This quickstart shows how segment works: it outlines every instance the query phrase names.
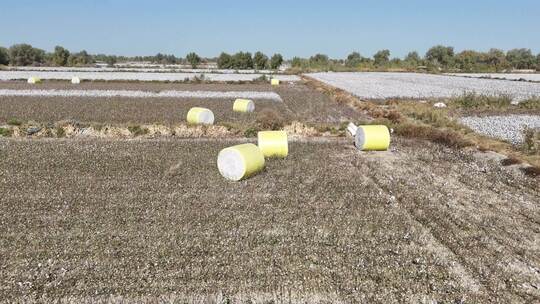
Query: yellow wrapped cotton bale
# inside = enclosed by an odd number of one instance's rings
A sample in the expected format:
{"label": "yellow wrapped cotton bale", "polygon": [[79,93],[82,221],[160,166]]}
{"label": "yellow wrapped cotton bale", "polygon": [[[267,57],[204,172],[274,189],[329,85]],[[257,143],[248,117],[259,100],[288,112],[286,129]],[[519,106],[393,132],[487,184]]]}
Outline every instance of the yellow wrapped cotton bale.
{"label": "yellow wrapped cotton bale", "polygon": [[358,149],[365,151],[384,151],[388,150],[390,143],[390,133],[388,127],[383,125],[368,125],[366,126],[359,126],[356,133],[355,138],[355,144]]}
{"label": "yellow wrapped cotton bale", "polygon": [[36,77],[30,77],[27,82],[30,84],[38,84],[42,82],[40,78]]}
{"label": "yellow wrapped cotton bale", "polygon": [[262,152],[265,157],[271,157],[284,158],[288,156],[288,142],[287,133],[284,131],[262,131],[258,133],[258,145]]}
{"label": "yellow wrapped cotton bale", "polygon": [[244,99],[236,99],[233,106],[233,111],[245,113],[252,112],[255,110],[255,105],[253,101],[252,100]]}
{"label": "yellow wrapped cotton bale", "polygon": [[280,84],[280,80],[278,79],[271,79],[271,85],[274,86],[279,86]]}
{"label": "yellow wrapped cotton bale", "polygon": [[187,122],[190,124],[205,124],[212,125],[214,122],[214,115],[212,111],[205,108],[195,107],[190,109],[187,115]]}
{"label": "yellow wrapped cotton bale", "polygon": [[225,178],[232,181],[239,181],[254,175],[263,170],[265,166],[265,160],[260,148],[253,144],[243,144],[223,149],[219,152],[217,162],[218,169],[221,175]]}
{"label": "yellow wrapped cotton bale", "polygon": [[80,78],[75,76],[75,77],[72,78],[71,83],[74,84],[80,84],[81,82]]}

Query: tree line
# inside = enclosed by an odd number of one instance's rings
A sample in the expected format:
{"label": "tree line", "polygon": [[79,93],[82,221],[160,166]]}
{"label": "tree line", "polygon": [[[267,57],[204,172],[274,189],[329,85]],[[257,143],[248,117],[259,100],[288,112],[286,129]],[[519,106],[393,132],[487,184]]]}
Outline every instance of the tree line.
{"label": "tree line", "polygon": [[393,69],[416,70],[423,69],[433,71],[491,72],[499,72],[517,69],[540,70],[540,54],[534,55],[530,49],[513,49],[506,52],[499,49],[491,49],[487,52],[482,52],[471,50],[465,50],[456,54],[454,47],[438,45],[429,49],[424,56],[420,56],[418,52],[414,51],[409,53],[403,58],[391,58],[391,53],[387,49],[379,51],[371,57],[365,57],[357,52],[353,52],[344,59],[330,59],[327,55],[317,54],[306,59],[297,57],[293,58],[291,64],[293,68],[300,70],[386,70]]}
{"label": "tree line", "polygon": [[[157,64],[188,64],[195,68],[208,60],[201,57],[194,52],[187,54],[185,58],[159,53],[153,56],[139,56],[131,57],[99,54],[93,55],[84,50],[76,53],[71,52],[62,46],[56,46],[53,52],[47,52],[28,44],[17,44],[7,48],[0,47],[0,65],[25,66],[84,66],[93,65],[97,62],[103,62],[111,66],[119,62],[135,61],[136,62],[149,62]],[[279,54],[274,55],[269,59],[263,52],[258,52],[252,57],[250,52],[240,52],[233,55],[222,53],[220,57],[212,59],[217,62],[219,68],[230,69],[265,69],[269,68],[276,69],[283,63],[283,57]]]}
{"label": "tree line", "polygon": [[[516,69],[535,69],[540,71],[540,54],[534,55],[530,49],[513,49],[506,52],[499,49],[492,49],[486,52],[467,50],[456,53],[453,47],[438,45],[431,48],[422,56],[416,51],[410,52],[403,58],[392,58],[390,51],[386,49],[377,52],[371,57],[365,57],[357,52],[353,52],[344,59],[330,59],[327,55],[317,54],[308,58],[294,57],[290,62],[293,69],[298,71],[315,70],[339,71],[348,70],[390,70],[394,69],[407,70],[451,71],[474,72],[498,72]],[[92,65],[98,62],[104,62],[111,66],[118,62],[134,61],[139,62],[149,62],[157,64],[189,64],[194,68],[205,62],[212,61],[217,63],[219,69],[278,69],[284,61],[282,54],[275,54],[270,57],[261,52],[257,52],[253,55],[249,52],[238,52],[232,55],[224,52],[217,58],[204,59],[192,51],[183,58],[159,53],[153,56],[140,56],[130,57],[99,54],[93,55],[83,50],[79,52],[74,53],[61,46],[55,47],[54,51],[50,53],[27,44],[17,44],[7,48],[0,47],[0,65],[25,66],[37,65],[58,66],[85,66]]]}

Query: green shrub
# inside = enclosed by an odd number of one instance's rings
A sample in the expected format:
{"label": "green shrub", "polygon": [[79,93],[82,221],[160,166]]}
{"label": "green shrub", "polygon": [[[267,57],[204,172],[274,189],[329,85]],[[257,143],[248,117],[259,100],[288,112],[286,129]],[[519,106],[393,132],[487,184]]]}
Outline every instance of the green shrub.
{"label": "green shrub", "polygon": [[244,137],[251,138],[256,137],[259,131],[257,128],[251,127],[249,128],[247,128],[244,132]]}
{"label": "green shrub", "polygon": [[5,137],[11,137],[13,133],[14,132],[10,129],[6,128],[0,128],[0,136]]}
{"label": "green shrub", "polygon": [[21,126],[22,124],[22,122],[15,118],[10,118],[7,122],[8,125],[17,126]]}

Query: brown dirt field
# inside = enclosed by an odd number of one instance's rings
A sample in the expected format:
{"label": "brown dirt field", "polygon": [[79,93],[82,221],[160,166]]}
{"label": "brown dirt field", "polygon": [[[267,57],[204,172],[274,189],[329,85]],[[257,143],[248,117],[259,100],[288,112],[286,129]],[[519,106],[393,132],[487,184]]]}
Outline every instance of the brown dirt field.
{"label": "brown dirt field", "polygon": [[[345,121],[362,119],[366,117],[347,106],[336,104],[329,96],[308,87],[301,83],[283,85],[277,88],[273,88],[268,85],[254,84],[203,84],[149,83],[118,83],[94,82],[84,83],[76,87],[64,82],[48,82],[38,86],[30,86],[31,88],[50,89],[111,89],[159,91],[164,90],[182,90],[243,91],[274,91],[282,97],[283,103],[261,100],[255,100],[256,106],[255,114],[239,114],[232,111],[233,100],[219,99],[200,100],[196,99],[152,98],[147,99],[137,98],[97,98],[49,97],[45,98],[33,97],[0,97],[0,124],[4,123],[13,118],[24,122],[31,121],[42,123],[52,123],[64,120],[74,120],[83,123],[98,123],[117,124],[132,123],[141,124],[164,123],[170,124],[184,122],[188,110],[194,106],[200,106],[207,107],[213,110],[216,116],[216,123],[221,124],[234,123],[249,124],[254,122],[256,118],[256,113],[265,108],[271,108],[278,112],[287,122],[298,121],[309,123],[339,123]],[[8,89],[28,89],[29,85],[19,82],[0,82],[0,88]]]}
{"label": "brown dirt field", "polygon": [[525,177],[515,166],[500,166],[502,155],[453,150],[429,143],[396,138],[391,152],[359,153],[347,140],[291,144],[289,159],[269,160],[265,172],[240,183],[228,183],[219,175],[215,163],[218,151],[234,142],[206,140],[145,140],[119,141],[97,140],[0,140],[0,297],[6,301],[45,302],[57,300],[73,303],[140,301],[222,303],[228,300],[255,303],[329,303],[344,302],[385,303],[493,303],[531,303],[540,301],[540,193],[537,180]]}

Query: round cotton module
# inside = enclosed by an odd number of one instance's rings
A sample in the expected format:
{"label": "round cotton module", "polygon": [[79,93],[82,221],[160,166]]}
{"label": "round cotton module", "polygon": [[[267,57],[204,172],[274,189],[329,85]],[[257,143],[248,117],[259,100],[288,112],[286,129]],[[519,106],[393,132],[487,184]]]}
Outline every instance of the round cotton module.
{"label": "round cotton module", "polygon": [[37,84],[42,82],[40,78],[36,77],[30,77],[27,82],[30,84]]}
{"label": "round cotton module", "polygon": [[223,149],[223,150],[219,152],[217,162],[218,169],[221,175],[225,178],[232,181],[239,181],[254,175],[263,170],[265,165],[265,160],[260,148],[253,144],[243,144]]}
{"label": "round cotton module", "polygon": [[279,86],[280,84],[280,80],[278,79],[271,79],[271,85],[274,86]]}
{"label": "round cotton module", "polygon": [[205,108],[195,107],[190,109],[187,115],[187,122],[190,124],[205,124],[212,125],[214,122],[214,115],[212,111]]}
{"label": "round cotton module", "polygon": [[78,77],[74,77],[71,79],[71,83],[74,84],[80,84],[81,82],[80,78]]}
{"label": "round cotton module", "polygon": [[233,111],[237,112],[248,113],[253,112],[255,109],[255,105],[253,101],[252,100],[244,99],[236,99],[233,106]]}
{"label": "round cotton module", "polygon": [[363,151],[384,151],[388,150],[390,143],[390,133],[388,127],[381,125],[369,125],[365,126],[359,126],[355,138],[355,144],[357,148]]}
{"label": "round cotton module", "polygon": [[284,131],[262,131],[258,133],[258,145],[262,152],[265,157],[269,157],[284,158],[288,156],[288,142],[287,133]]}

